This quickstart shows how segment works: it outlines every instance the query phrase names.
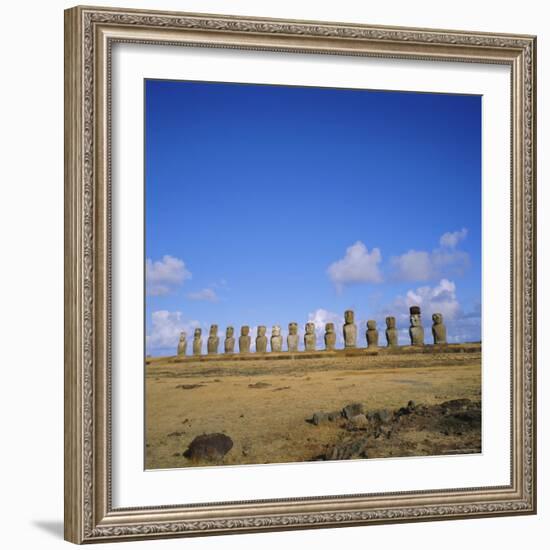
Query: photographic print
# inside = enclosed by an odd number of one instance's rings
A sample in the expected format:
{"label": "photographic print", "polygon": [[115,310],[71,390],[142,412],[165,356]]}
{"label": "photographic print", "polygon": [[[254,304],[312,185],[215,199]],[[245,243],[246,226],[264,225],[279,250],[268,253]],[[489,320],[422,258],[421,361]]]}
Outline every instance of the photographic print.
{"label": "photographic print", "polygon": [[152,469],[481,453],[481,96],[393,91],[146,79],[145,84],[145,389],[145,467]]}

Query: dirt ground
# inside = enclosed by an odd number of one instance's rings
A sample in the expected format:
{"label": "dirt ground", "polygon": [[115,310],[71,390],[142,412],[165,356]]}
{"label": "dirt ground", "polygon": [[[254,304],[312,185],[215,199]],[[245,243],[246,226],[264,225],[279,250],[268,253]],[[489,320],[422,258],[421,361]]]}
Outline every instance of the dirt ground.
{"label": "dirt ground", "polygon": [[[362,451],[357,457],[414,456],[436,454],[481,452],[481,352],[480,348],[460,353],[404,354],[372,356],[367,355],[269,360],[225,360],[176,362],[169,358],[148,360],[146,367],[146,468],[151,469],[223,464],[252,464],[294,462],[351,457],[333,450],[361,440]],[[191,460],[184,455],[195,436],[213,433],[227,434],[233,442],[232,448],[224,457],[214,461]],[[368,423],[355,426],[343,417],[316,425],[311,420],[315,412],[340,411],[350,403],[362,404]],[[381,428],[375,411],[385,411],[386,425]],[[442,403],[458,399],[471,401],[456,407]],[[406,412],[410,400],[414,409]]]}

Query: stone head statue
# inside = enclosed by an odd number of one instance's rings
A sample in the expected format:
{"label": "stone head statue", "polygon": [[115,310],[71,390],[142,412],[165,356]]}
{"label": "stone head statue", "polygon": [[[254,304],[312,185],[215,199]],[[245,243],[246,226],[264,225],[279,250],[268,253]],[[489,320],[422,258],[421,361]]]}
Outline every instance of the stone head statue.
{"label": "stone head statue", "polygon": [[184,355],[186,354],[187,344],[187,335],[185,331],[180,332],[179,342],[177,348],[177,355]]}
{"label": "stone head statue", "polygon": [[421,326],[421,311],[419,306],[411,306],[410,309],[410,321],[411,327],[416,327]]}
{"label": "stone head statue", "polygon": [[228,326],[226,329],[226,338],[232,338],[234,335],[234,329],[232,326]]}
{"label": "stone head statue", "polygon": [[185,342],[187,338],[187,333],[184,331],[183,330],[180,334],[179,341],[181,342]]}
{"label": "stone head statue", "polygon": [[376,330],[377,326],[377,324],[375,320],[368,320],[367,323],[367,329],[370,330]]}
{"label": "stone head statue", "polygon": [[281,329],[279,325],[274,325],[272,328],[272,336],[280,336],[281,334]]}
{"label": "stone head statue", "polygon": [[435,325],[438,325],[443,323],[443,318],[442,314],[438,313],[434,313],[432,316],[432,320]]}
{"label": "stone head statue", "polygon": [[265,336],[266,334],[266,327],[264,326],[258,326],[257,333],[258,336]]}
{"label": "stone head statue", "polygon": [[294,322],[290,322],[288,326],[289,332],[287,336],[287,346],[289,352],[294,352],[298,351],[299,344],[298,329],[298,323]]}
{"label": "stone head statue", "polygon": [[246,326],[241,326],[241,336],[249,336],[250,331],[250,327],[245,325]]}
{"label": "stone head statue", "polygon": [[194,333],[194,338],[197,339],[201,337],[202,333],[202,329],[200,328],[195,328]]}
{"label": "stone head statue", "polygon": [[345,317],[345,323],[348,324],[353,324],[354,322],[354,311],[352,310],[346,310],[344,315]]}
{"label": "stone head statue", "polygon": [[386,317],[386,323],[387,329],[395,329],[396,327],[396,318],[393,316],[390,316]]}
{"label": "stone head statue", "polygon": [[246,326],[241,326],[239,341],[239,353],[250,353],[251,338],[249,334],[250,332],[250,327],[245,325]]}
{"label": "stone head statue", "polygon": [[424,345],[424,328],[422,327],[421,316],[421,311],[419,306],[410,306],[410,324],[409,333],[412,346],[420,346]]}
{"label": "stone head statue", "polygon": [[434,341],[434,344],[447,344],[447,334],[445,325],[443,321],[443,315],[440,313],[434,313],[432,316],[433,325],[432,326],[432,333]]}
{"label": "stone head statue", "polygon": [[217,324],[213,324],[210,326],[209,335],[209,336],[214,337],[218,335],[218,326]]}
{"label": "stone head statue", "polygon": [[316,347],[315,325],[312,321],[305,324],[304,346],[306,351],[315,351]]}
{"label": "stone head statue", "polygon": [[336,339],[335,328],[334,323],[330,322],[325,324],[325,333],[324,337],[325,347],[326,350],[334,350],[336,345]]}

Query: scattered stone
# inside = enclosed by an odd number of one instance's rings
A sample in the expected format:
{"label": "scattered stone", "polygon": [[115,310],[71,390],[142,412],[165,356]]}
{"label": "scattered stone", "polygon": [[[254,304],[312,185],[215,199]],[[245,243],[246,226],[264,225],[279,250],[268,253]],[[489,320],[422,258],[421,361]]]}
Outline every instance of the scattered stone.
{"label": "scattered stone", "polygon": [[354,458],[368,458],[367,452],[368,438],[364,436],[364,438],[357,439],[350,442],[346,442],[333,446],[325,455],[325,460],[346,460]]}
{"label": "scattered stone", "polygon": [[167,437],[179,437],[183,435],[185,435],[186,432],[182,431],[175,431],[168,434]]}
{"label": "scattered stone", "polygon": [[365,414],[359,414],[353,417],[347,422],[346,429],[350,431],[366,430],[369,425],[369,422]]}
{"label": "scattered stone", "polygon": [[328,414],[321,412],[317,412],[315,413],[314,413],[311,420],[313,424],[317,426],[324,422],[328,422]]}
{"label": "scattered stone", "polygon": [[354,416],[361,414],[364,414],[364,408],[362,404],[360,403],[353,403],[348,405],[343,408],[342,413],[345,418],[349,420],[350,419]]}
{"label": "scattered stone", "polygon": [[279,391],[286,390],[292,388],[289,386],[285,386],[283,387],[279,387],[272,390],[273,391]]}
{"label": "scattered stone", "polygon": [[329,412],[327,416],[328,416],[328,420],[332,422],[335,421],[336,421],[342,418],[342,411],[332,411],[334,412]]}
{"label": "scattered stone", "polygon": [[198,436],[193,439],[188,448],[184,453],[185,457],[191,460],[199,460],[216,461],[221,459],[233,448],[233,440],[228,436],[221,433],[213,433],[211,434],[203,434]]}
{"label": "scattered stone", "polygon": [[176,389],[190,390],[201,387],[205,387],[204,386],[203,384],[180,384],[176,386]]}
{"label": "scattered stone", "polygon": [[259,389],[269,387],[271,386],[271,384],[264,382],[258,382],[254,384],[249,384],[248,387],[254,389]]}

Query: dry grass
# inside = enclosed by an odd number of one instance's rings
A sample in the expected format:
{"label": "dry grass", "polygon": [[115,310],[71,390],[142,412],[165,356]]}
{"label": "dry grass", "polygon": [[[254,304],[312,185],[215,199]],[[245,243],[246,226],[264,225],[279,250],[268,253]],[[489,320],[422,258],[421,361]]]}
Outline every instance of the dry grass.
{"label": "dry grass", "polygon": [[[316,411],[333,411],[353,402],[362,402],[366,410],[399,408],[411,400],[429,405],[452,399],[467,398],[477,401],[481,400],[481,351],[461,353],[404,354],[373,356],[336,357],[279,360],[275,361],[257,360],[240,361],[226,360],[174,363],[168,359],[152,360],[146,369],[146,465],[147,469],[195,466],[182,455],[195,436],[205,433],[222,432],[233,438],[234,448],[224,457],[223,464],[252,464],[311,460],[341,436],[342,428],[333,423],[315,426],[305,421]],[[409,433],[402,436],[409,441],[409,451],[405,453],[396,447],[383,450],[387,455],[408,454],[430,454],[429,434]],[[461,443],[456,443],[459,452]]]}

